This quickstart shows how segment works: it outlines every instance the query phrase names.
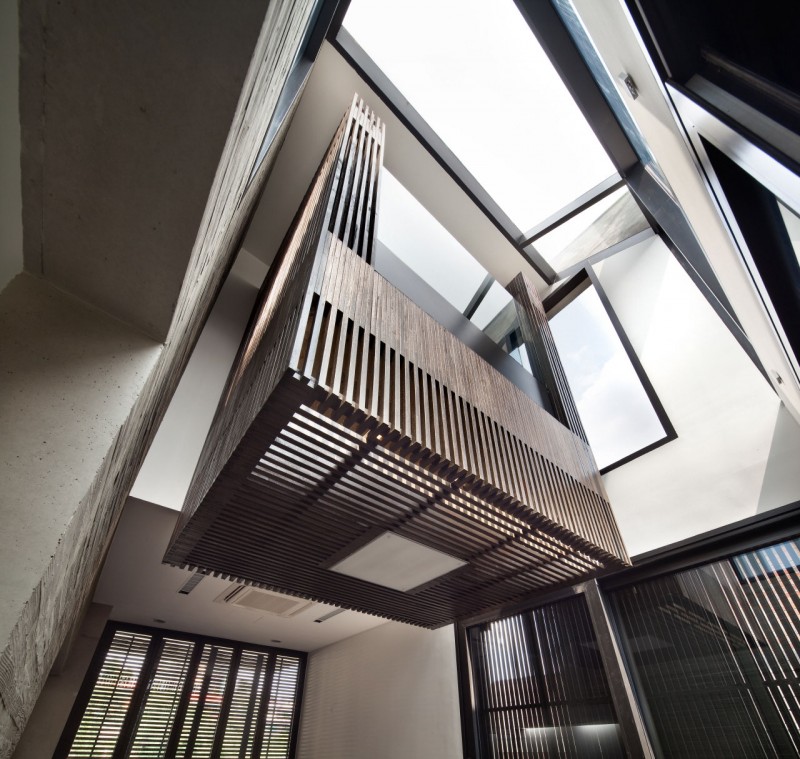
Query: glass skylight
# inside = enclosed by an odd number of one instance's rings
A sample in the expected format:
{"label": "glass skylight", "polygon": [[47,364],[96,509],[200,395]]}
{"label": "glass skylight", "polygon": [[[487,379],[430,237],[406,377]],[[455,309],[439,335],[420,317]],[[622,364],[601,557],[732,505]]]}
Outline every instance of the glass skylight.
{"label": "glass skylight", "polygon": [[550,319],[550,327],[590,444],[600,470],[665,437],[666,433],[649,399],[596,291],[590,287]]}
{"label": "glass skylight", "polygon": [[409,0],[399,3],[388,0],[353,0],[344,21],[346,29],[521,230],[528,230],[613,174],[616,170],[512,0],[463,0],[456,4],[442,0]]}
{"label": "glass skylight", "polygon": [[627,187],[622,187],[598,201],[534,241],[533,247],[559,273],[585,260],[594,254],[607,249],[649,228],[649,224],[636,203]]}

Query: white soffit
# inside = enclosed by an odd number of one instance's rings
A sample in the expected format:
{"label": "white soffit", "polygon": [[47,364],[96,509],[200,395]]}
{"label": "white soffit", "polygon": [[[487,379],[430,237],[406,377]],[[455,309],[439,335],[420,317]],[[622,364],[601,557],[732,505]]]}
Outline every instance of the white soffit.
{"label": "white soffit", "polygon": [[387,531],[329,568],[333,571],[396,590],[407,591],[425,584],[467,564],[467,562]]}

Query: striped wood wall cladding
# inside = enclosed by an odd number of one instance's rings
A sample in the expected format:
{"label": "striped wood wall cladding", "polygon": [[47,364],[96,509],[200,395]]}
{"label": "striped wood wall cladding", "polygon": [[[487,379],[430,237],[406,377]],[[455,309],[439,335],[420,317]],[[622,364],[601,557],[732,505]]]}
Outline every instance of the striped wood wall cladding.
{"label": "striped wood wall cladding", "polygon": [[[334,138],[266,282],[221,403],[165,560],[178,565],[208,569],[233,579],[433,628],[530,594],[581,580],[628,561],[589,446],[391,285],[371,267],[384,137],[383,125],[357,97]],[[336,573],[325,567],[373,535],[388,530],[469,562],[466,567],[404,593]],[[534,290],[518,278],[521,308],[542,307]],[[548,330],[542,313],[529,316],[527,329]]]}

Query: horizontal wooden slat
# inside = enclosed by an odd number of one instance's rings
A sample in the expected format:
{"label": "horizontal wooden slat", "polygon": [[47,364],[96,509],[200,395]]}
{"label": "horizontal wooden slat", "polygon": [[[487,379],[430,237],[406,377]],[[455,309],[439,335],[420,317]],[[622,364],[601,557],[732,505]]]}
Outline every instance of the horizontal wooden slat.
{"label": "horizontal wooden slat", "polygon": [[[572,583],[628,561],[589,446],[396,289],[370,266],[384,128],[356,97],[334,139],[265,286],[218,412],[166,560],[179,565],[210,570],[232,579],[434,628],[534,592]],[[466,568],[414,592],[402,593],[326,570],[330,558],[375,529],[388,530],[469,562]],[[528,332],[548,330],[535,292],[518,278],[518,307],[531,312],[525,324]],[[539,335],[544,360],[555,362],[548,335]]]}

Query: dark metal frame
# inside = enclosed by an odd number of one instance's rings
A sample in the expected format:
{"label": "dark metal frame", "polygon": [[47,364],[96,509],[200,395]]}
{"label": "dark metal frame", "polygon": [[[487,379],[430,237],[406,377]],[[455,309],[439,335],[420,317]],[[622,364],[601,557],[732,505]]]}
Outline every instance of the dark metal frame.
{"label": "dark metal frame", "polygon": [[774,196],[796,212],[800,206],[800,164],[764,139],[737,124],[734,120],[685,88],[669,83],[667,89],[680,119],[686,127],[687,139],[694,152],[708,189],[716,200],[719,215],[728,228],[748,272],[751,283],[761,302],[796,376],[800,380],[800,307],[796,295],[798,277],[796,256],[781,224],[765,208],[768,195]]}
{"label": "dark metal frame", "polygon": [[600,473],[605,474],[673,440],[677,439],[678,435],[642,365],[603,287],[591,266],[587,264],[574,277],[544,300],[544,306],[548,317],[572,300],[589,287],[594,288],[650,402],[665,432],[663,437],[601,469]]}
{"label": "dark metal frame", "polygon": [[[216,645],[234,648],[234,658],[231,665],[232,673],[242,650],[295,657],[299,659],[297,694],[294,704],[289,752],[291,758],[296,752],[299,721],[305,686],[305,677],[308,654],[305,652],[171,630],[113,621],[108,622],[101,636],[63,729],[53,757],[59,759],[67,757],[94,688],[114,636],[117,631],[152,635],[145,661],[145,666],[140,674],[113,756],[126,756],[146,692],[146,686],[152,676],[165,638],[192,641],[195,645],[175,720],[184,714],[204,645]],[[177,746],[177,736],[172,736],[166,750],[166,756],[172,756]],[[229,693],[231,680],[230,675],[225,697],[230,702]]]}
{"label": "dark metal frame", "polygon": [[527,0],[515,0],[523,17],[542,46],[619,173],[593,188],[532,230],[524,232],[517,227],[488,193],[367,54],[341,25],[346,13],[346,3],[342,3],[332,24],[328,38],[331,44],[375,92],[400,121],[503,235],[548,284],[552,284],[560,277],[531,244],[531,240],[545,223],[552,228],[620,186],[627,171],[639,163],[639,159],[557,12],[550,3]]}
{"label": "dark metal frame", "polygon": [[[644,167],[557,11],[551,3],[532,0],[515,0],[523,16],[540,43],[617,168],[620,176],[607,179],[532,229],[522,233],[497,204],[373,61],[342,26],[349,2],[344,0],[339,4],[328,34],[329,41],[436,161],[545,281],[551,284],[578,271],[581,264],[559,273],[554,270],[536,250],[532,240],[566,220],[625,183],[652,227],[660,234],[710,304],[762,374],[767,375],[752,346],[737,320],[730,304],[681,210],[666,188]],[[639,236],[592,255],[586,262],[597,262],[639,241]]]}

